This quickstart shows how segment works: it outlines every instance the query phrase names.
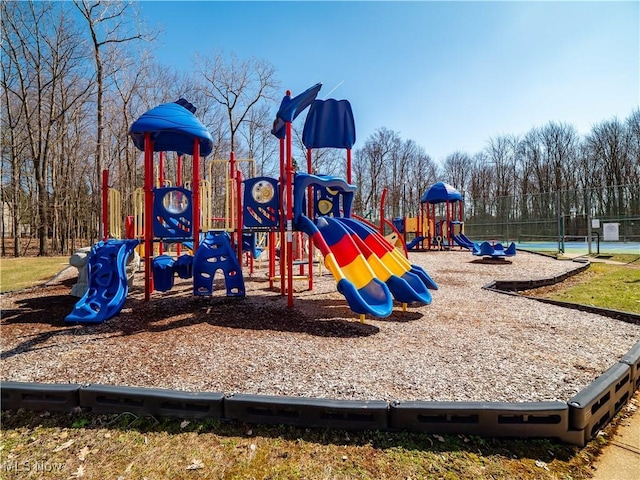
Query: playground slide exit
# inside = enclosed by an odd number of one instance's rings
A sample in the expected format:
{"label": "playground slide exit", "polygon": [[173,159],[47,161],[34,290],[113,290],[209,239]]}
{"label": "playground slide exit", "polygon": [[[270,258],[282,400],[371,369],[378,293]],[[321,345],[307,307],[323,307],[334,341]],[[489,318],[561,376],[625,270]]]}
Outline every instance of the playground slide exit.
{"label": "playground slide exit", "polygon": [[317,227],[306,215],[298,215],[297,220],[297,227],[311,238],[316,246],[324,256],[326,265],[336,279],[338,291],[344,296],[352,310],[359,314],[370,314],[377,317],[385,317],[391,314],[393,307],[393,298],[386,284],[376,277],[369,265],[349,234],[337,223],[330,223],[320,216]]}
{"label": "playground slide exit", "polygon": [[130,255],[138,244],[138,240],[108,240],[99,242],[92,247],[88,261],[89,287],[83,297],[78,300],[73,310],[64,320],[68,323],[101,323],[118,314],[124,305],[128,292],[128,284],[126,272],[126,262]]}

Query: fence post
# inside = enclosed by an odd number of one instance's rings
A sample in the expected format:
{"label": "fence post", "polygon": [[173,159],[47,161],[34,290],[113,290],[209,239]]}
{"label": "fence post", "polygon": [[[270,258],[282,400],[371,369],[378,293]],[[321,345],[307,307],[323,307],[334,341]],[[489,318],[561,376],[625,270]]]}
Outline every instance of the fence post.
{"label": "fence post", "polygon": [[557,210],[558,230],[558,253],[564,253],[565,250],[564,245],[564,219],[562,214],[561,205],[560,192],[558,189],[556,192],[556,206]]}

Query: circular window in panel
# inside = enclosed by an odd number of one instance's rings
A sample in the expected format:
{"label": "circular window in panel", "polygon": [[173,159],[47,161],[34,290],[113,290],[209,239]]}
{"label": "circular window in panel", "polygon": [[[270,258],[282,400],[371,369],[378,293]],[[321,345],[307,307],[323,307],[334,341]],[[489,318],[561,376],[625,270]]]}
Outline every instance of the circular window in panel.
{"label": "circular window in panel", "polygon": [[164,194],[163,201],[163,205],[167,212],[171,214],[181,214],[185,212],[189,209],[189,196],[183,192],[179,190],[169,190]]}

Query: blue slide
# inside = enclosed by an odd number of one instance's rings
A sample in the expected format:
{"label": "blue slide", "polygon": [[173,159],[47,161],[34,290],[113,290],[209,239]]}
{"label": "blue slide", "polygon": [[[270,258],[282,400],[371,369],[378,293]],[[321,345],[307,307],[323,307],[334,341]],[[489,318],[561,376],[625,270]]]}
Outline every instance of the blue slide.
{"label": "blue slide", "polygon": [[408,250],[410,250],[420,243],[422,241],[426,239],[426,237],[422,236],[417,236],[410,242],[406,244],[407,251]]}
{"label": "blue slide", "polygon": [[393,298],[386,284],[376,277],[362,254],[345,228],[337,222],[329,222],[327,218],[319,218],[317,227],[306,215],[299,215],[296,220],[296,227],[301,231],[307,234],[324,256],[326,266],[332,273],[337,283],[336,288],[345,298],[353,311],[360,314],[370,314],[377,317],[387,317],[392,313],[393,305]]}
{"label": "blue slide", "polygon": [[432,298],[427,286],[418,275],[413,273],[397,260],[393,253],[380,244],[381,239],[365,224],[355,219],[347,218],[337,218],[331,220],[338,221],[349,231],[370,265],[379,278],[385,282],[396,300],[403,303],[410,303],[417,302],[427,304],[431,303]]}
{"label": "blue slide", "polygon": [[474,243],[469,240],[464,234],[461,233],[457,235],[452,235],[452,237],[455,243],[464,248],[471,250],[474,248]]}
{"label": "blue slide", "polygon": [[397,262],[404,266],[404,270],[418,276],[423,283],[428,289],[437,290],[438,288],[436,283],[427,273],[422,267],[410,263],[408,259],[402,254],[392,245],[378,232],[366,224],[350,218],[342,218],[341,221],[349,223],[354,230],[358,231],[361,238],[366,238],[369,243],[373,246],[373,250],[378,252],[378,256],[382,259],[385,255],[385,250],[393,256]]}
{"label": "blue slide", "polygon": [[124,305],[128,292],[128,283],[126,273],[126,266],[127,260],[134,249],[139,244],[138,240],[109,240],[105,242],[99,242],[92,247],[87,264],[89,285],[87,292],[76,304],[73,310],[64,320],[68,323],[101,323],[118,314]]}

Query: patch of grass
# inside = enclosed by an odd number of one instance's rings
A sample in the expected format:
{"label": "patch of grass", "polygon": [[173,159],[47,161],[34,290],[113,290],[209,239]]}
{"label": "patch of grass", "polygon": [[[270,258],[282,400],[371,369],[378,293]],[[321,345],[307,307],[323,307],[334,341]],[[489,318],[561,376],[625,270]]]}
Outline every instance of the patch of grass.
{"label": "patch of grass", "polygon": [[2,258],[0,261],[0,293],[17,290],[42,284],[53,278],[55,275],[69,265],[69,256],[54,256],[52,257],[34,257]]}
{"label": "patch of grass", "polygon": [[635,264],[640,265],[640,255],[634,254],[622,254],[619,253],[615,254],[603,254],[599,255],[595,254],[591,255],[595,260],[601,258],[609,260],[626,264]]}
{"label": "patch of grass", "polygon": [[559,284],[553,288],[545,295],[547,298],[629,312],[640,313],[640,298],[638,294],[640,290],[640,269],[624,266],[593,262],[588,270],[575,276],[569,286]]}
{"label": "patch of grass", "polygon": [[[432,435],[401,432],[347,432],[324,429],[301,429],[283,426],[254,426],[209,420],[184,422],[178,419],[159,419],[129,415],[46,414],[19,410],[2,412],[3,431],[0,440],[3,466],[38,461],[45,464],[63,466],[62,472],[44,472],[37,478],[69,478],[81,472],[84,478],[270,478],[278,479],[315,478],[356,478],[360,479],[435,478],[464,480],[497,478],[546,479],[580,479],[589,477],[589,463],[592,457],[576,447],[545,440],[502,440],[460,435]],[[20,478],[23,473],[5,470],[2,478]]]}

